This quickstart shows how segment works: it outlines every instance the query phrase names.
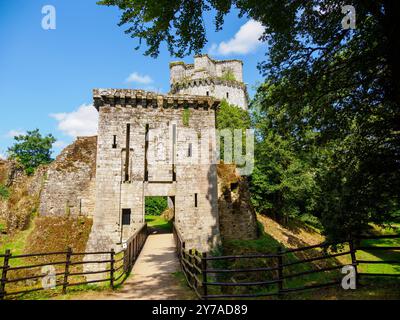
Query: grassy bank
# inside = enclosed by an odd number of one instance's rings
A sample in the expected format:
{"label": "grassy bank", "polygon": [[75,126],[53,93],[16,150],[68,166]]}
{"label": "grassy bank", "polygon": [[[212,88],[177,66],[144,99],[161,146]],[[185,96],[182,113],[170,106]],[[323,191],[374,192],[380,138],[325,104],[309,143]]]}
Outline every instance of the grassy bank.
{"label": "grassy bank", "polygon": [[155,229],[160,229],[164,231],[171,232],[172,232],[172,221],[169,221],[159,215],[145,215],[145,220],[148,226],[149,227]]}
{"label": "grassy bank", "polygon": [[[303,247],[323,242],[324,239],[319,231],[297,221],[288,226],[282,226],[267,218],[259,216],[259,227],[262,235],[256,240],[243,240],[225,241],[223,247],[215,251],[213,255],[241,255],[258,253],[269,254],[276,253],[279,246],[285,249]],[[340,287],[323,288],[287,294],[279,297],[285,299],[400,299],[400,278],[393,278],[363,277],[357,290],[345,290]],[[286,290],[305,286],[321,284],[343,279],[343,275],[339,269],[305,275],[284,280],[283,285]],[[298,264],[284,268],[284,277],[293,274],[351,263],[350,254],[345,256]],[[273,258],[265,258],[261,259],[239,259],[228,261],[215,261],[210,267],[220,269],[231,269],[277,267],[277,260]],[[277,279],[277,271],[268,271],[270,272],[224,274],[210,278],[210,280],[225,282],[256,282]],[[253,287],[212,287],[210,293],[219,294],[256,294],[277,292],[277,284],[272,285]],[[400,261],[400,251],[391,251],[357,250],[357,259],[378,261],[391,260]],[[400,274],[400,265],[378,264],[359,264],[359,271],[365,273],[381,273]],[[310,250],[284,255],[283,263],[290,263],[323,255],[325,253],[320,249],[310,249]],[[361,245],[385,246],[400,246],[400,239],[363,240]],[[376,228],[377,234],[392,234],[399,231],[395,229],[388,230]],[[348,251],[348,246],[344,245],[336,251],[328,249],[327,253],[334,253]],[[277,299],[276,296],[268,299]]]}

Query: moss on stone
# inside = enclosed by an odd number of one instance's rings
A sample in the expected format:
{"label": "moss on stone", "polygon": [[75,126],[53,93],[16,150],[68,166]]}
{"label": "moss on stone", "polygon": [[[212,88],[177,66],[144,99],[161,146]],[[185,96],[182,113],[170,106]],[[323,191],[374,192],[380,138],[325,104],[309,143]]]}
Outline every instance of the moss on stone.
{"label": "moss on stone", "polygon": [[187,107],[185,107],[183,111],[182,119],[184,127],[185,126],[189,126],[190,114],[190,109]]}

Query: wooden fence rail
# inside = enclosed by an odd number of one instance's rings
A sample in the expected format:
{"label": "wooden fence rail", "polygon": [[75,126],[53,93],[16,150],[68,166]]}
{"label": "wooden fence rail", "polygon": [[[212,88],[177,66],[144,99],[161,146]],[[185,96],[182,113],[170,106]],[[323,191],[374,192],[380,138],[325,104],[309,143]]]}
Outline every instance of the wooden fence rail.
{"label": "wooden fence rail", "polygon": [[[109,282],[112,289],[114,289],[116,282],[125,276],[126,278],[140,253],[147,238],[148,232],[146,223],[126,242],[126,246],[121,251],[115,252],[113,248],[109,251],[89,252],[74,252],[70,247],[65,251],[56,252],[13,255],[9,249],[4,254],[0,254],[0,258],[3,258],[3,263],[0,267],[1,276],[0,285],[0,301],[7,297],[39,291],[48,289],[44,286],[34,287],[27,285],[20,288],[18,285],[17,290],[10,291],[8,286],[21,282],[42,279],[49,276],[53,278],[56,282],[53,287],[61,287],[62,293],[67,293],[68,287],[96,283]],[[12,260],[17,259],[52,257],[64,256],[63,260],[49,261],[29,265],[25,265],[12,266]],[[58,267],[63,271],[58,270],[53,274],[38,272],[36,269],[49,266]],[[73,270],[85,265],[98,265],[100,270],[88,271]],[[22,276],[11,277],[12,272],[22,270],[29,274]],[[74,261],[74,257],[92,257],[90,260]],[[89,275],[99,275],[99,278],[92,280],[85,279]],[[95,260],[96,255],[101,257]],[[60,277],[63,279],[56,279]]]}
{"label": "wooden fence rail", "polygon": [[[400,247],[391,246],[383,247],[365,246],[355,247],[356,241],[352,240],[338,243],[324,243],[300,248],[284,250],[278,246],[276,253],[266,254],[239,255],[219,256],[209,256],[205,253],[201,253],[194,249],[188,250],[184,241],[175,225],[173,225],[173,232],[178,256],[182,270],[188,284],[194,291],[199,299],[230,298],[251,298],[273,296],[278,296],[289,293],[334,286],[338,286],[342,283],[342,279],[336,279],[322,283],[316,283],[308,284],[298,287],[285,287],[285,281],[289,279],[294,279],[318,273],[328,272],[338,270],[347,265],[353,266],[357,282],[361,276],[389,276],[400,277],[400,274],[388,274],[362,273],[358,272],[357,266],[362,263],[373,263],[400,264],[400,261],[395,260],[377,261],[370,261],[358,260],[356,257],[357,250],[400,250]],[[210,267],[209,263],[220,261],[244,260],[251,261],[255,259],[268,259],[276,266],[270,267],[252,267],[237,269],[233,269]],[[250,274],[260,273],[261,272],[273,272],[275,276],[266,278],[261,281],[249,281],[243,282],[229,281],[218,281],[210,279],[210,275],[243,273]],[[332,266],[320,267],[316,269],[292,273],[289,268],[296,265],[302,265],[316,261],[322,261],[339,257],[349,255],[351,263],[341,264]],[[274,290],[270,290],[266,292],[228,294],[224,293],[209,294],[210,287],[253,287],[264,288],[267,286],[275,286]],[[322,255],[320,256],[292,261],[287,261],[290,254],[302,252],[311,249],[321,249]],[[325,251],[329,246],[343,244],[348,245],[349,250],[342,252],[329,254]],[[393,239],[400,238],[400,235],[387,235],[389,236],[366,237],[361,239],[357,239],[357,243],[365,239]]]}

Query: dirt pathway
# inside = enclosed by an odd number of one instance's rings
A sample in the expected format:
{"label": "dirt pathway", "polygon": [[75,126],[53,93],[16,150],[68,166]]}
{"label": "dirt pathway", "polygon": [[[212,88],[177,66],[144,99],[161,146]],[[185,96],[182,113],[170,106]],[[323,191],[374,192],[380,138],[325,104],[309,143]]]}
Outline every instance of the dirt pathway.
{"label": "dirt pathway", "polygon": [[149,236],[132,270],[131,276],[126,280],[122,288],[116,291],[81,294],[70,298],[75,299],[89,299],[148,300],[153,300],[158,299],[162,300],[181,299],[194,299],[194,295],[189,288],[185,288],[174,273],[180,270],[179,262],[176,256],[175,246],[172,233],[166,233],[162,234],[156,233]]}

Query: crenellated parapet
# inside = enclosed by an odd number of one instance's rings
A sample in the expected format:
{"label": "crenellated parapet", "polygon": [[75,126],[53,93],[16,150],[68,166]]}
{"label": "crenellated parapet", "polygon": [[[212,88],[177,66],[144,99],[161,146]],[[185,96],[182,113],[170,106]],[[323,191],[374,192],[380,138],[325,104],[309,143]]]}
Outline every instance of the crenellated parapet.
{"label": "crenellated parapet", "polygon": [[180,91],[179,90],[190,87],[200,86],[221,85],[229,87],[237,88],[243,90],[247,90],[246,86],[244,83],[233,80],[228,80],[221,78],[214,77],[216,78],[208,77],[210,78],[198,79],[193,79],[185,81],[178,82],[171,85],[171,90],[169,91],[173,94],[174,94]]}
{"label": "crenellated parapet", "polygon": [[129,89],[93,89],[93,95],[94,105],[98,111],[101,106],[114,106],[118,105],[122,106],[164,108],[183,108],[187,107],[200,108],[209,108],[216,109],[220,102],[219,100],[209,96],[185,95],[178,95],[174,94],[164,95],[149,91]]}

